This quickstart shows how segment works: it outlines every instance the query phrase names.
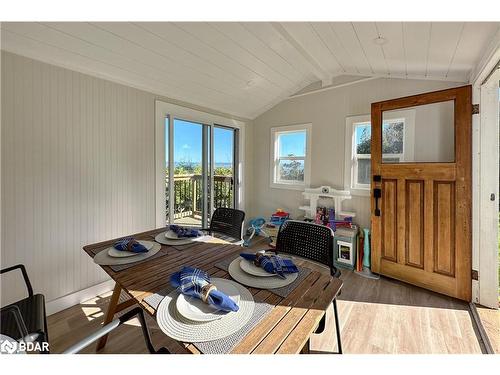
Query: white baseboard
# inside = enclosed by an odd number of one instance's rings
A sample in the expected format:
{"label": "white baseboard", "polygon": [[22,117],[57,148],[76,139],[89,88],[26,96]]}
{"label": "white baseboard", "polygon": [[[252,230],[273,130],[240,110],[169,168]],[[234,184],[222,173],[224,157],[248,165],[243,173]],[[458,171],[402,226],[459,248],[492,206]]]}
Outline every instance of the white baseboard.
{"label": "white baseboard", "polygon": [[78,291],[73,293],[56,299],[46,303],[46,311],[47,315],[51,315],[58,312],[68,308],[76,305],[80,303],[96,296],[110,291],[114,288],[115,283],[112,279],[88,288],[83,290]]}

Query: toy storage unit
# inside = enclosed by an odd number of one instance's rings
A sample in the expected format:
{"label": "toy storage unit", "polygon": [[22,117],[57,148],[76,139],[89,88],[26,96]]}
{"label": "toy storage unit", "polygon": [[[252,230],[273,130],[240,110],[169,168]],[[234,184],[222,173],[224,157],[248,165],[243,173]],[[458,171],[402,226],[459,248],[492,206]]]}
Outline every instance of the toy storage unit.
{"label": "toy storage unit", "polygon": [[317,188],[306,188],[303,194],[305,200],[309,200],[309,205],[300,206],[299,208],[305,212],[305,219],[314,219],[318,205],[318,199],[329,199],[333,201],[333,207],[336,211],[336,215],[341,219],[348,217],[355,218],[356,213],[343,210],[342,204],[344,200],[351,200],[350,191],[338,190],[328,186],[322,186]]}
{"label": "toy storage unit", "polygon": [[335,232],[334,239],[334,245],[333,254],[334,264],[336,267],[345,268],[353,270],[355,269],[356,262],[357,246],[358,231],[357,226],[353,228],[340,228]]}

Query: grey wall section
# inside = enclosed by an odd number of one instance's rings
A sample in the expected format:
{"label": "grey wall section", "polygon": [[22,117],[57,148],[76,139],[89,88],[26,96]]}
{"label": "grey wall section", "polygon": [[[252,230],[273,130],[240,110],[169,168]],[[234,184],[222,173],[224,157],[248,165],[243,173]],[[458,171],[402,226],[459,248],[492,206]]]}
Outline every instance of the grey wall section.
{"label": "grey wall section", "polygon": [[[345,119],[349,116],[369,114],[371,103],[379,101],[464,85],[460,83],[394,79],[378,79],[286,100],[266,112],[253,121],[253,179],[247,188],[253,192],[250,216],[262,215],[268,216],[277,208],[286,209],[296,217],[303,214],[298,208],[304,202],[301,191],[270,188],[270,127],[307,123],[312,123],[312,159],[311,186],[329,185],[339,188],[344,187]],[[370,220],[370,207],[369,198],[357,196],[345,204],[346,208],[356,211],[358,224],[368,227]]]}
{"label": "grey wall section", "polygon": [[[1,76],[2,111],[1,116],[1,192],[2,210],[1,267],[21,263],[26,265],[36,292],[43,292],[50,301],[108,280],[107,275],[81,250],[84,245],[148,229],[155,228],[155,198],[154,107],[155,99],[167,100],[149,93],[2,51]],[[2,275],[1,290],[2,305],[26,295],[21,277]]]}

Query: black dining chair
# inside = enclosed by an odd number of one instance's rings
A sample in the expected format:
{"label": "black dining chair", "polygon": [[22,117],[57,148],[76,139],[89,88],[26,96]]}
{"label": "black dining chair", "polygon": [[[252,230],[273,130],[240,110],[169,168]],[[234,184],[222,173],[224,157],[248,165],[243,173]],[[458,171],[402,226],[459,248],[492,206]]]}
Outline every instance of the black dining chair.
{"label": "black dining chair", "polygon": [[[33,289],[24,265],[20,264],[0,270],[0,275],[17,269],[21,270],[28,292],[28,297],[12,304],[5,306],[0,309],[0,333],[19,341],[40,343],[41,353],[49,354],[48,333],[45,306],[45,297],[41,294],[34,294]],[[119,317],[64,351],[65,354],[70,354],[77,353],[110,332],[124,324],[135,317],[139,319],[145,342],[149,352],[153,354],[170,354],[169,350],[162,346],[158,351],[153,346],[149,332],[143,312],[139,306],[126,312]]]}
{"label": "black dining chair", "polygon": [[63,354],[74,354],[78,353],[82,350],[117,328],[136,317],[138,318],[142,331],[146,346],[150,354],[170,354],[170,351],[166,347],[162,347],[158,350],[155,349],[152,343],[148,327],[141,307],[136,307],[119,316],[111,322],[105,325],[98,330],[64,351]]}
{"label": "black dining chair", "polygon": [[211,235],[215,235],[231,242],[239,244],[243,242],[243,225],[245,216],[245,212],[237,209],[220,207],[213,212],[208,229],[203,229]]}
{"label": "black dining chair", "polygon": [[[0,270],[0,274],[8,273],[17,269],[21,271],[28,293],[28,297],[3,307],[0,310],[0,333],[17,340],[24,339],[27,335],[32,335],[36,341],[40,343],[41,348],[48,348],[48,345],[42,343],[48,343],[48,334],[44,295],[40,294],[34,294],[32,286],[25,267],[23,264],[19,264]],[[43,353],[49,353],[48,349],[40,351]]]}
{"label": "black dining chair", "polygon": [[[333,262],[334,242],[334,232],[328,227],[308,222],[293,220],[288,220],[281,225],[278,233],[276,243],[276,254],[285,253],[293,255],[317,262],[328,267],[332,276],[336,277],[340,277],[340,271],[335,267]],[[341,339],[336,298],[332,301],[333,306],[337,336],[338,352],[342,353]],[[325,327],[325,315],[320,322],[316,333],[322,333]]]}

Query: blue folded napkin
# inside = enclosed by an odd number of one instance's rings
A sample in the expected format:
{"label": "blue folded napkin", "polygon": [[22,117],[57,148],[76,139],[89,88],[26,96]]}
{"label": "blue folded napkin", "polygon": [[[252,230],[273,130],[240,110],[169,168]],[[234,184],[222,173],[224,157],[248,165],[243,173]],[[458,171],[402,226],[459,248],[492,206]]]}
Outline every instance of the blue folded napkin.
{"label": "blue folded napkin", "polygon": [[[170,284],[183,294],[196,297],[203,300],[204,288],[209,288],[210,284],[210,277],[206,272],[196,268],[184,266],[180,271],[173,274],[170,279]],[[205,302],[223,311],[238,311],[239,307],[231,298],[224,293],[216,289],[211,289],[209,292]]]}
{"label": "blue folded napkin", "polygon": [[169,228],[180,238],[186,238],[197,237],[201,235],[203,234],[198,230],[193,228],[188,228],[177,225],[170,225]]}
{"label": "blue folded napkin", "polygon": [[148,252],[148,249],[143,245],[131,237],[129,237],[119,240],[114,244],[114,248],[121,251],[127,251],[137,253],[143,253]]}
{"label": "blue folded napkin", "polygon": [[241,253],[240,256],[247,260],[251,261],[256,265],[264,269],[266,272],[274,274],[284,279],[286,273],[296,273],[300,271],[298,269],[291,259],[283,258],[277,255],[270,255],[245,253]]}

